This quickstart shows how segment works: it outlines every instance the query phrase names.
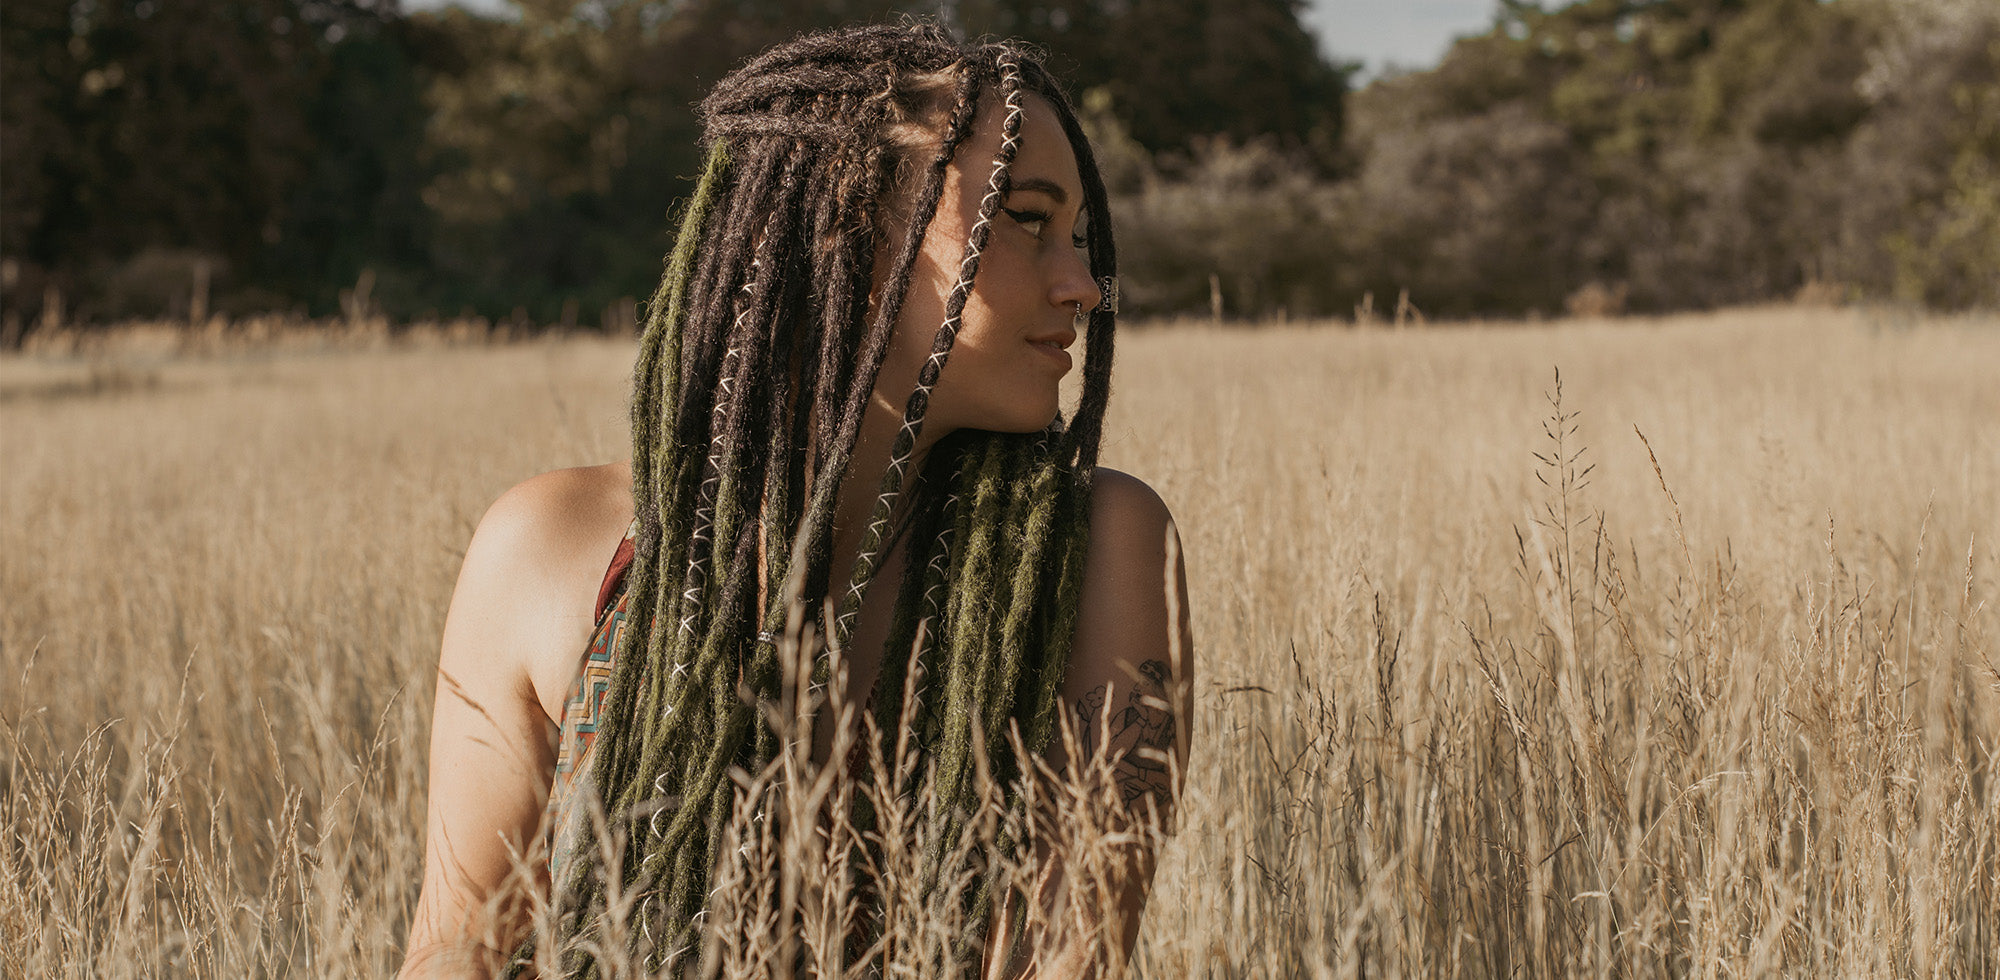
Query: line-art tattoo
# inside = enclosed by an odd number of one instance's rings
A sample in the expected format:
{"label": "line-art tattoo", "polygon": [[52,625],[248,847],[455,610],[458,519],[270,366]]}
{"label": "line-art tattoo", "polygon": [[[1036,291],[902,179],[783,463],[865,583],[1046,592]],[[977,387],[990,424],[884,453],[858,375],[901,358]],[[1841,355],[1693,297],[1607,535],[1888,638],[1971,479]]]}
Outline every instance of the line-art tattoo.
{"label": "line-art tattoo", "polygon": [[[1126,692],[1122,703],[1104,712],[1110,685],[1101,685],[1078,699],[1074,708],[1085,756],[1093,757],[1107,744],[1115,757],[1111,773],[1124,802],[1129,808],[1148,795],[1163,806],[1171,802],[1171,774],[1166,763],[1176,738],[1176,719],[1168,700],[1171,672],[1165,660],[1149,659],[1140,664],[1138,681]],[[1097,723],[1101,717],[1106,721],[1101,743]]]}

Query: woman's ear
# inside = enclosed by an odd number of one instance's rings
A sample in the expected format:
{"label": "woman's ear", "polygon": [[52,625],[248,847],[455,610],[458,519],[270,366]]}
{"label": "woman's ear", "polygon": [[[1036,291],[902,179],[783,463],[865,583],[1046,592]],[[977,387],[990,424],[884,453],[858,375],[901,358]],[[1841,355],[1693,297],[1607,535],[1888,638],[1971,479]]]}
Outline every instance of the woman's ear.
{"label": "woman's ear", "polygon": [[889,266],[893,259],[885,254],[885,250],[879,248],[876,253],[866,305],[866,320],[872,321],[881,307],[884,284],[887,278]]}

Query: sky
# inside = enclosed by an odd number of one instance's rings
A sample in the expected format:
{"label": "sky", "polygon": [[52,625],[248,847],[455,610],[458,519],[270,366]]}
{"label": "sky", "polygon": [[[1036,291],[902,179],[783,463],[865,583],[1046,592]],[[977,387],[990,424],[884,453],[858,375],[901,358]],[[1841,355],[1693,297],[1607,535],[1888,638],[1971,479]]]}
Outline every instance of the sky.
{"label": "sky", "polygon": [[1481,32],[1490,27],[1497,4],[1496,0],[1309,0],[1306,22],[1318,35],[1323,50],[1337,59],[1362,62],[1367,73],[1376,74],[1389,65],[1413,69],[1434,67],[1456,36]]}
{"label": "sky", "polygon": [[[1318,34],[1323,49],[1334,59],[1360,61],[1369,76],[1391,65],[1407,68],[1427,68],[1436,64],[1455,36],[1484,30],[1491,22],[1496,0],[1308,0],[1307,24]],[[406,9],[432,8],[454,2],[474,10],[492,11],[505,7],[503,0],[404,0]]]}

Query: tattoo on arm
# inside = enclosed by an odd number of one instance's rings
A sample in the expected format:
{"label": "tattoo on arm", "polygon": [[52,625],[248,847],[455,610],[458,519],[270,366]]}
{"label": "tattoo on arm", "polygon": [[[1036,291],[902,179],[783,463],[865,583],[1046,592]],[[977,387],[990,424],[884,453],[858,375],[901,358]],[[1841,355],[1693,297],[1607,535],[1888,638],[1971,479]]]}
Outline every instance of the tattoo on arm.
{"label": "tattoo on arm", "polygon": [[[1142,798],[1152,796],[1162,808],[1172,802],[1171,774],[1168,767],[1176,736],[1176,720],[1168,695],[1172,671],[1164,660],[1152,659],[1140,663],[1138,679],[1106,713],[1105,704],[1112,685],[1101,685],[1079,698],[1074,707],[1081,746],[1089,758],[1108,746],[1113,759],[1112,776],[1127,807],[1143,807]],[[1097,726],[1101,718],[1106,724],[1101,733]]]}

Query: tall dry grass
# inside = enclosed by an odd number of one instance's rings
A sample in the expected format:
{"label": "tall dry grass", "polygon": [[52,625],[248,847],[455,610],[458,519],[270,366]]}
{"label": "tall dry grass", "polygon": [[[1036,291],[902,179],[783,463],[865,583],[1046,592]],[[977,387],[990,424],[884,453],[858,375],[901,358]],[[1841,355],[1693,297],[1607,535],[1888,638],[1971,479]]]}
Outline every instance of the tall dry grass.
{"label": "tall dry grass", "polygon": [[[1164,852],[1136,963],[1145,976],[2000,976],[2000,610],[2000,323],[1789,309],[1670,320],[1412,331],[1175,329],[1126,335],[1104,461],[1150,480],[1176,510],[1186,547],[1201,675],[1180,834]],[[498,347],[178,353],[157,342],[0,358],[0,976],[379,976],[394,970],[421,863],[424,748],[437,638],[460,552],[486,502],[532,472],[620,456],[628,344],[575,340]]]}

